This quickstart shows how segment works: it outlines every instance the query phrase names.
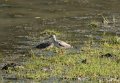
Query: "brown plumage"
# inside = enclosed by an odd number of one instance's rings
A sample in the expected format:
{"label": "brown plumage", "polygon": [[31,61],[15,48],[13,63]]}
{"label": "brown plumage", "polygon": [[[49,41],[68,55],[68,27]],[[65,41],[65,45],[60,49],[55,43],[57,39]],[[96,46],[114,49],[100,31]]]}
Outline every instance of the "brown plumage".
{"label": "brown plumage", "polygon": [[65,48],[71,48],[73,47],[69,44],[63,41],[59,40],[57,40],[55,35],[52,35],[51,37],[53,42],[56,47]]}

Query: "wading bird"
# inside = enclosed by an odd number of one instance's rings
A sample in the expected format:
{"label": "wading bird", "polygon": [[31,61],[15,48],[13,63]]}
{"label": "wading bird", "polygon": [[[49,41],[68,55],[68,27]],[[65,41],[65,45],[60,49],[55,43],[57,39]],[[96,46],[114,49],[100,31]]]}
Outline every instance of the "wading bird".
{"label": "wading bird", "polygon": [[48,48],[53,47],[54,44],[51,42],[46,42],[42,43],[36,46],[36,48],[40,49],[44,49]]}
{"label": "wading bird", "polygon": [[69,44],[63,41],[59,40],[57,40],[55,35],[53,35],[49,37],[51,38],[53,43],[54,43],[54,46],[61,48],[71,48],[73,47]]}

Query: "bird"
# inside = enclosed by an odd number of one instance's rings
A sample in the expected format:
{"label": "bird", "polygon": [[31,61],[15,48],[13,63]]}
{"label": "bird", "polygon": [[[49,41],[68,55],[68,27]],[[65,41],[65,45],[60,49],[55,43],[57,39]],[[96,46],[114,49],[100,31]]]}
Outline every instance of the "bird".
{"label": "bird", "polygon": [[73,47],[69,44],[63,41],[59,40],[58,41],[55,35],[51,35],[50,38],[51,38],[53,43],[55,44],[53,45],[59,48],[71,48]]}
{"label": "bird", "polygon": [[55,45],[51,42],[47,41],[47,42],[40,43],[40,44],[35,47],[39,49],[44,49],[49,48],[54,46]]}

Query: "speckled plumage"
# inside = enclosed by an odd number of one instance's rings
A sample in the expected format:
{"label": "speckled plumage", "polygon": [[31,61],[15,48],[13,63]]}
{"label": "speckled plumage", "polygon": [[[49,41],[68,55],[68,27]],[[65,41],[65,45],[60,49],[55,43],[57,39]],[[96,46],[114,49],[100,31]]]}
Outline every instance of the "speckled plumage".
{"label": "speckled plumage", "polygon": [[71,48],[73,47],[69,44],[63,41],[59,40],[57,40],[55,35],[52,35],[51,37],[53,42],[56,47],[65,48]]}

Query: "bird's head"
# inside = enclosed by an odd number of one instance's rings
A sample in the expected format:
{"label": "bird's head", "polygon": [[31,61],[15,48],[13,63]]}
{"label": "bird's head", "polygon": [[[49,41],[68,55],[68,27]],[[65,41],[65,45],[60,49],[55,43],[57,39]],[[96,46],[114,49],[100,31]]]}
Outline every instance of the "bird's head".
{"label": "bird's head", "polygon": [[54,41],[56,41],[56,36],[55,35],[51,35],[50,38]]}

